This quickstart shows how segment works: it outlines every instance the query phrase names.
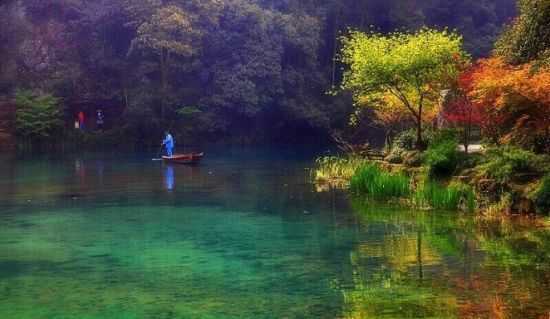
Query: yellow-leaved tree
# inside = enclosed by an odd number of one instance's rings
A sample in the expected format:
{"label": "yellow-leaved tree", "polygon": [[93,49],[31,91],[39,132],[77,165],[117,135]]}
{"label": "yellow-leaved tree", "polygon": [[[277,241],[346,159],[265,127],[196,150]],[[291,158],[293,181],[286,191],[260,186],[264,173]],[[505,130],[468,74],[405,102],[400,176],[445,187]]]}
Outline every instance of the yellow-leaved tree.
{"label": "yellow-leaved tree", "polygon": [[[395,107],[403,109],[411,115],[417,131],[417,148],[425,147],[422,137],[423,124],[428,114],[435,114],[434,110],[439,104],[442,90],[448,88],[450,83],[456,80],[459,71],[469,60],[469,56],[462,50],[462,39],[459,35],[446,31],[439,31],[425,28],[413,33],[394,33],[387,35],[354,31],[342,38],[343,46],[341,53],[341,60],[347,67],[341,89],[352,91],[357,106],[365,105],[372,107],[380,113],[388,113],[388,107],[392,105],[388,100],[392,102]],[[390,113],[395,111],[391,108]]]}

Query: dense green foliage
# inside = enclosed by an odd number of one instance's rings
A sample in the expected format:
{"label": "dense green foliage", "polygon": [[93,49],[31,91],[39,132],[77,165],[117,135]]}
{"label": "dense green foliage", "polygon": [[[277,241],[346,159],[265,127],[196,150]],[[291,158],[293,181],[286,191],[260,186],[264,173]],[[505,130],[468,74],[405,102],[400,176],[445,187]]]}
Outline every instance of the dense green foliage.
{"label": "dense green foliage", "polygon": [[58,99],[50,95],[34,95],[28,91],[21,91],[16,94],[16,130],[18,135],[29,141],[36,142],[52,141],[63,127],[62,112],[60,108],[60,104]]}
{"label": "dense green foliage", "polygon": [[[94,1],[70,0],[9,0],[0,2],[0,95],[11,94],[19,87],[48,93],[61,98],[67,109],[65,121],[70,123],[77,112],[84,109],[89,119],[98,107],[103,109],[108,127],[124,127],[119,131],[137,141],[156,140],[163,127],[172,127],[176,134],[230,138],[246,136],[250,139],[294,139],[300,135],[323,139],[323,131],[346,126],[351,107],[347,96],[331,97],[323,94],[339,81],[341,74],[339,64],[333,60],[340,47],[336,37],[350,27],[360,30],[376,29],[383,33],[403,28],[417,30],[423,25],[454,28],[464,35],[467,49],[475,55],[487,54],[501,26],[514,12],[514,0],[451,1],[443,0],[406,2],[402,0],[344,1],[199,0],[183,1],[138,0]],[[178,117],[176,111],[185,105],[196,105],[200,110],[192,121]]]}
{"label": "dense green foliage", "polygon": [[543,214],[550,215],[550,174],[542,178],[541,184],[539,188],[535,194],[535,204],[538,210]]}
{"label": "dense green foliage", "polygon": [[[391,147],[398,148],[405,150],[410,151],[415,149],[415,144],[417,136],[416,135],[416,131],[413,127],[402,131],[396,137]],[[422,131],[422,139],[426,144],[430,145],[436,136],[436,132],[431,128],[427,128]]]}
{"label": "dense green foliage", "polygon": [[476,169],[478,177],[489,178],[495,179],[498,183],[506,183],[512,180],[515,175],[519,173],[527,173],[542,174],[550,169],[550,160],[545,156],[537,155],[529,151],[511,146],[497,147],[488,149],[482,159],[482,162]]}
{"label": "dense green foliage", "polygon": [[550,63],[550,2],[546,0],[519,0],[519,7],[520,14],[514,23],[508,27],[503,35],[497,43],[496,53],[507,58],[510,63],[517,64],[529,62],[535,60],[540,60],[545,63]]}
{"label": "dense green foliage", "polygon": [[458,150],[458,143],[457,139],[454,135],[442,134],[442,136],[437,137],[429,146],[424,156],[425,163],[428,168],[429,176],[434,177],[443,177],[451,175],[455,170],[458,164],[459,157]]}
{"label": "dense green foliage", "polygon": [[423,126],[427,113],[436,108],[440,99],[440,93],[458,73],[462,65],[466,63],[468,59],[467,55],[462,49],[462,37],[446,31],[439,31],[428,29],[422,29],[413,34],[399,33],[384,35],[373,33],[353,32],[343,39],[342,62],[348,66],[348,70],[344,73],[343,88],[351,91],[357,104],[365,104],[375,108],[380,104],[388,104],[388,97],[394,98],[413,117],[417,133],[416,146],[422,148],[424,144],[422,137]]}

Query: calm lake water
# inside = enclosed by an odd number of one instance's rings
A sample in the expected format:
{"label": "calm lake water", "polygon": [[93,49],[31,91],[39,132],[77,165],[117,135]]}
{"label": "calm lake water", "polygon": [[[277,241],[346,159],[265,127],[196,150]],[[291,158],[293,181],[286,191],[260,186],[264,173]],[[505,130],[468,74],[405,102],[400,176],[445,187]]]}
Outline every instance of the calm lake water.
{"label": "calm lake water", "polygon": [[309,168],[313,167],[316,152],[288,150],[210,150],[203,163],[196,167],[166,165],[151,161],[150,156],[103,154],[53,156],[18,160],[5,156],[0,159],[0,318],[10,319],[69,318],[362,318],[550,318],[550,230],[533,221],[480,222],[467,215],[444,212],[417,212],[374,205],[337,191],[323,191],[311,183]]}

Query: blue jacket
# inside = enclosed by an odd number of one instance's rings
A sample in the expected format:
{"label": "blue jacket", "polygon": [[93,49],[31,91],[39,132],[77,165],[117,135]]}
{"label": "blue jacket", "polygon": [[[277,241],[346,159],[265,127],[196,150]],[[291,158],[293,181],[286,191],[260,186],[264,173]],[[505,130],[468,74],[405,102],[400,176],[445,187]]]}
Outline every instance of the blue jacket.
{"label": "blue jacket", "polygon": [[163,142],[163,146],[164,144],[166,148],[174,148],[174,140],[171,134],[167,134]]}

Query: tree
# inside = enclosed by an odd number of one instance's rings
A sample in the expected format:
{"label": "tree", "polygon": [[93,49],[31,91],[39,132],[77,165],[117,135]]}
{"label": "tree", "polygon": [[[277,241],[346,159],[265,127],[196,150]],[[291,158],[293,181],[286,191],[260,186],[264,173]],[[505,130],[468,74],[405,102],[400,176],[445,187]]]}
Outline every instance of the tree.
{"label": "tree", "polygon": [[[327,137],[326,131],[345,128],[353,109],[349,95],[331,96],[323,94],[342,78],[341,64],[333,59],[339,51],[339,34],[350,27],[365,31],[372,27],[382,32],[399,29],[417,30],[421,25],[456,27],[464,36],[465,46],[475,55],[486,54],[501,26],[511,15],[510,7],[514,0],[432,0],[428,1],[378,0],[145,0],[2,0],[0,6],[0,93],[9,95],[18,88],[38,89],[63,99],[68,111],[104,109],[111,120],[120,123],[126,138],[131,139],[141,132],[145,139],[162,124],[161,118],[173,120],[177,106],[186,105],[200,105],[204,122],[188,121],[196,129],[214,139],[227,136],[228,132],[241,136],[253,136],[258,139],[296,140],[298,136]],[[182,51],[174,49],[174,45],[190,45]],[[390,114],[377,111],[381,119]],[[179,127],[173,128],[181,133],[187,130]]]}
{"label": "tree", "polygon": [[169,71],[172,61],[173,56],[188,57],[192,56],[197,50],[195,46],[195,41],[200,34],[192,25],[192,19],[191,15],[175,5],[169,5],[160,8],[147,20],[140,25],[137,30],[137,36],[132,42],[131,53],[134,48],[144,49],[156,56],[158,59],[158,65],[160,73],[160,97],[160,115],[162,121],[164,119],[165,111],[166,96],[168,92]]}
{"label": "tree", "polygon": [[62,113],[58,99],[50,95],[36,95],[29,91],[21,91],[16,94],[16,131],[18,135],[32,142],[43,142],[48,140],[55,136],[63,127]]}
{"label": "tree", "polygon": [[456,87],[449,91],[446,97],[442,113],[444,120],[454,126],[460,127],[462,130],[462,143],[466,153],[468,153],[468,149],[471,139],[473,126],[481,126],[483,122],[484,109],[481,105],[471,100],[468,94],[472,89],[472,75],[475,70],[475,66],[462,72],[458,79]]}
{"label": "tree", "polygon": [[505,58],[507,62],[514,64],[520,64],[530,62],[534,60],[544,60],[546,64],[550,62],[550,1],[546,0],[519,0],[518,3],[520,13],[514,22],[506,30],[498,41],[496,47],[496,54]]}
{"label": "tree", "polygon": [[[393,143],[393,140],[396,134],[409,127],[412,122],[412,117],[410,113],[399,99],[390,94],[386,94],[373,106],[372,102],[368,98],[364,101],[360,100],[356,102],[356,112],[352,115],[350,123],[353,126],[358,126],[363,122],[372,123],[377,127],[383,129],[385,137],[385,145],[390,147]],[[364,114],[367,110],[372,111],[372,112]]]}
{"label": "tree", "polygon": [[389,95],[395,97],[406,110],[412,115],[417,131],[417,148],[425,147],[422,136],[424,113],[437,106],[440,98],[440,91],[446,87],[450,80],[456,77],[461,65],[465,63],[468,58],[466,53],[462,49],[462,40],[460,36],[446,31],[439,31],[427,29],[423,29],[413,34],[395,33],[384,35],[373,33],[352,32],[347,36],[343,38],[343,48],[341,54],[342,62],[347,65],[348,69],[345,73],[342,88],[352,92],[356,101],[365,101],[375,107],[383,101],[382,97]]}
{"label": "tree", "polygon": [[481,60],[478,67],[472,75],[472,89],[469,95],[475,102],[485,106],[487,110],[487,121],[498,123],[502,131],[499,137],[500,142],[507,143],[513,143],[542,152],[550,152],[550,68],[542,68],[533,73],[533,63],[528,63],[517,66],[507,64],[502,58],[494,57],[493,58]]}

